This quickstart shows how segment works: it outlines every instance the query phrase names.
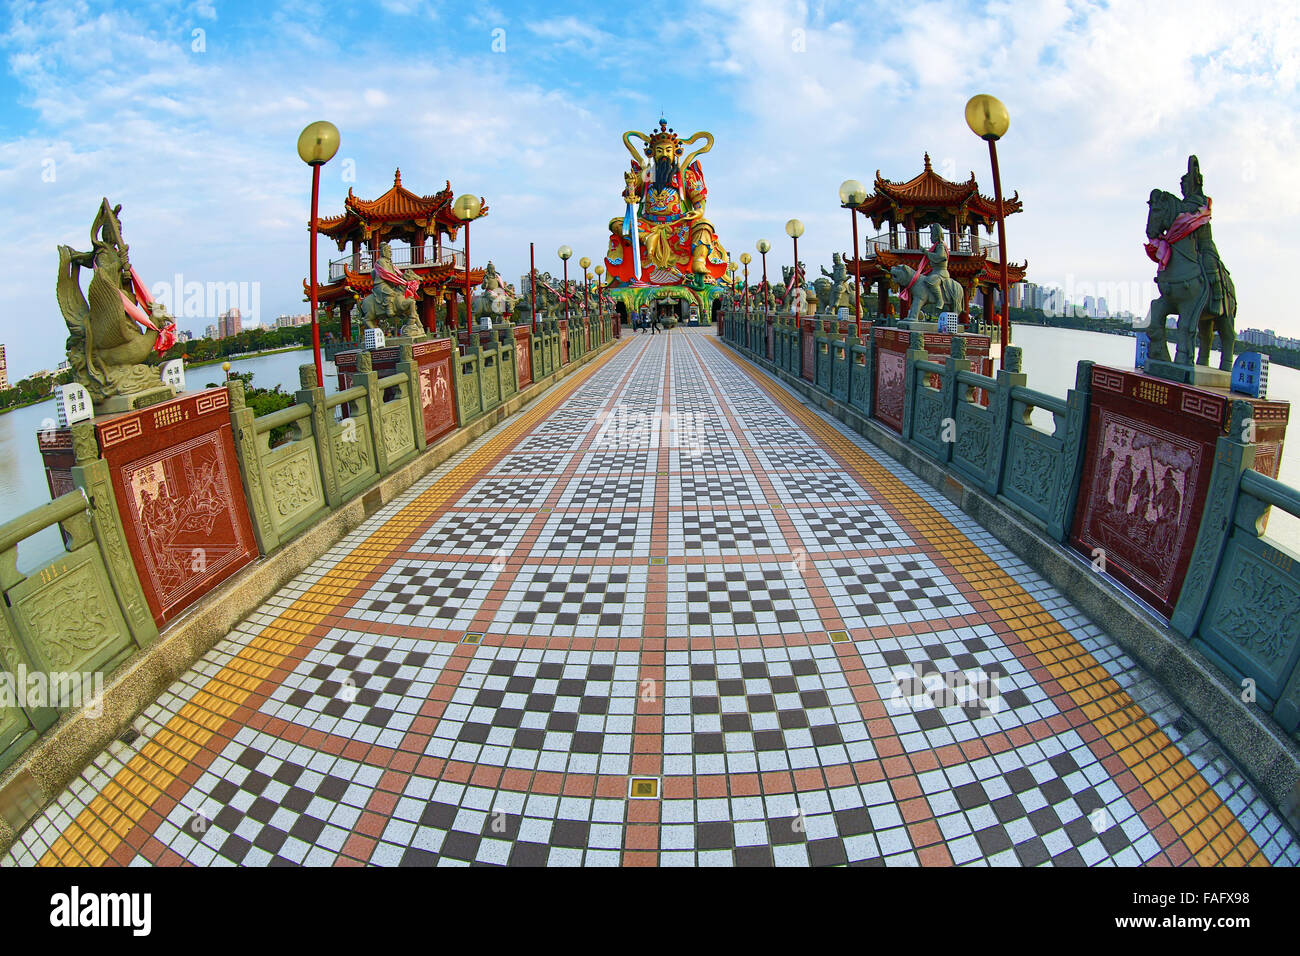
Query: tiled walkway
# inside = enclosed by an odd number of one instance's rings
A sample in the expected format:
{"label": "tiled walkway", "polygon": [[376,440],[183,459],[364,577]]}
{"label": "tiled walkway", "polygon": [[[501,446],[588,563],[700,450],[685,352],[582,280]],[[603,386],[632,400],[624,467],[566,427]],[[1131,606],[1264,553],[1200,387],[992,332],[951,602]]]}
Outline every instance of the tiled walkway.
{"label": "tiled walkway", "polygon": [[724,865],[891,864],[1288,864],[1300,862],[1296,840],[1221,754],[1123,652],[1042,579],[938,494],[736,358],[706,329],[633,338],[437,470],[339,544],[227,638],[138,721],[139,739],[113,748],[23,834],[4,863],[31,863]]}

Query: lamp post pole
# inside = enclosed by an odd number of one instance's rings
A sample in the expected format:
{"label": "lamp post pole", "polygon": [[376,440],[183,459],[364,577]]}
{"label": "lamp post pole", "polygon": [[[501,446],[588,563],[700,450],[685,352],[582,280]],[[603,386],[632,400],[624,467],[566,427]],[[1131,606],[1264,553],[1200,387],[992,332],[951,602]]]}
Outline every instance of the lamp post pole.
{"label": "lamp post pole", "polygon": [[1000,263],[1001,333],[1001,366],[1005,368],[1007,348],[1011,345],[1011,337],[1009,317],[1009,292],[1008,261],[1005,228],[1005,217],[996,148],[996,139],[990,138],[988,142],[991,162],[995,199],[998,209],[998,232],[1000,256]]}
{"label": "lamp post pole", "polygon": [[1005,234],[1005,210],[1003,202],[996,148],[996,141],[1004,135],[1009,127],[1009,113],[1005,105],[995,97],[987,94],[978,94],[969,100],[965,108],[965,120],[973,132],[988,142],[997,210],[1000,268],[1000,285],[1001,307],[1000,311],[1001,367],[1005,368],[1007,352],[1010,344],[1008,257]]}
{"label": "lamp post pole", "polygon": [[[794,294],[799,287],[799,263],[797,249],[797,241],[799,236],[803,234],[804,226],[799,219],[791,219],[786,224],[786,231],[793,241],[794,264],[789,292],[790,303],[796,302]],[[798,318],[797,306],[794,315]]]}
{"label": "lamp post pole", "polygon": [[859,246],[857,220],[858,207],[864,202],[867,196],[867,191],[860,181],[849,179],[840,185],[839,194],[842,206],[848,208],[851,216],[855,285],[855,304],[856,334],[861,339],[862,333],[861,284],[861,266],[859,254]]}
{"label": "lamp post pole", "polygon": [[591,265],[591,261],[588,257],[584,257],[578,262],[583,271],[584,295],[584,315],[589,314],[589,284],[588,269]]}
{"label": "lamp post pole", "polygon": [[312,186],[309,228],[310,234],[309,293],[314,361],[318,387],[323,387],[323,365],[321,353],[318,311],[317,264],[318,205],[320,173],[320,167],[336,154],[339,144],[339,132],[333,124],[326,121],[318,121],[306,127],[299,136],[297,147],[300,158],[312,167]]}
{"label": "lamp post pole", "polygon": [[572,254],[571,248],[566,245],[562,245],[556,252],[562,260],[563,266],[562,293],[564,301],[564,317],[567,324],[569,317],[569,301],[570,295],[567,283],[567,262]]}
{"label": "lamp post pole", "polygon": [[467,334],[473,331],[473,322],[470,269],[470,223],[480,215],[482,205],[481,199],[470,194],[462,194],[453,203],[453,214],[464,223],[465,235],[465,279],[464,283],[466,326]]}
{"label": "lamp post pole", "polygon": [[536,300],[535,292],[536,280],[535,257],[534,243],[530,242],[530,310],[532,330],[535,335],[537,331]]}
{"label": "lamp post pole", "polygon": [[762,262],[762,281],[761,290],[764,318],[768,318],[768,298],[769,290],[766,266],[766,253],[770,248],[770,242],[765,239],[760,239],[756,244],[756,250],[760,253]]}

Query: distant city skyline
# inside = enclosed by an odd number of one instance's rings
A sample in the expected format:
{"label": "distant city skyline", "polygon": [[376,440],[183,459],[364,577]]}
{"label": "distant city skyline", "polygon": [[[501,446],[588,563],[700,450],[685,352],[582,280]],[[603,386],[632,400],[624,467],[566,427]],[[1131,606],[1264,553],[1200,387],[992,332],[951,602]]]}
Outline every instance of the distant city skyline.
{"label": "distant city skyline", "polygon": [[[180,326],[197,332],[233,306],[251,320],[304,312],[310,175],[293,148],[300,130],[315,119],[331,119],[342,131],[340,153],[322,169],[320,214],[337,215],[350,188],[365,198],[383,193],[399,166],[406,186],[423,194],[451,186],[487,199],[491,213],[474,227],[472,260],[510,276],[527,272],[530,241],[540,268],[558,274],[561,243],[598,263],[607,250],[610,219],[623,216],[624,129],[648,129],[663,114],[678,131],[709,130],[717,143],[701,160],[709,189],[708,216],[734,259],[768,238],[770,275],[790,262],[785,220],[802,219],[801,258],[822,265],[851,246],[849,221],[836,196],[842,180],[910,179],[928,151],[938,173],[992,190],[987,149],[963,123],[963,105],[974,92],[992,92],[1008,104],[1012,125],[999,146],[1003,186],[1026,204],[1007,224],[1009,257],[1028,262],[1028,279],[1073,301],[1106,299],[1108,311],[1145,314],[1154,266],[1142,252],[1147,196],[1153,187],[1176,192],[1190,153],[1197,153],[1214,206],[1216,242],[1238,288],[1238,327],[1268,326],[1287,336],[1300,335],[1300,316],[1273,306],[1275,276],[1289,274],[1300,202],[1292,168],[1300,147],[1300,15],[1295,6],[1261,2],[997,3],[920,0],[913,4],[717,0],[666,4],[652,18],[631,7],[558,8],[538,1],[452,7],[412,0],[384,0],[378,20],[369,7],[338,2],[49,2],[10,5],[0,115],[0,197],[9,213],[10,271],[31,281],[0,288],[0,339],[8,344],[11,379],[61,361],[67,333],[53,294],[57,244],[87,248],[89,226],[102,196],[120,204],[132,261],[150,288],[166,282]],[[338,250],[322,242],[317,255],[322,273]]]}

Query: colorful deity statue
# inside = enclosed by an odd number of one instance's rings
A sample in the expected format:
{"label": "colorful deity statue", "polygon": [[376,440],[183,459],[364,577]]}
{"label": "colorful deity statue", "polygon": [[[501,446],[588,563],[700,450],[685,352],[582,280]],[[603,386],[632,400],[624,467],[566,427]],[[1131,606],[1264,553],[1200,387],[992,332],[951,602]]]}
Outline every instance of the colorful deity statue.
{"label": "colorful deity statue", "polygon": [[[687,286],[697,289],[724,284],[728,256],[715,235],[712,223],[705,217],[707,189],[698,157],[712,149],[714,139],[711,133],[701,131],[682,141],[662,117],[657,130],[650,135],[634,131],[625,132],[622,140],[632,156],[631,170],[624,174],[626,214],[610,221],[610,243],[606,264],[612,284],[644,286]],[[630,140],[635,137],[644,142],[645,164]],[[701,139],[704,144],[682,157],[687,146]]]}

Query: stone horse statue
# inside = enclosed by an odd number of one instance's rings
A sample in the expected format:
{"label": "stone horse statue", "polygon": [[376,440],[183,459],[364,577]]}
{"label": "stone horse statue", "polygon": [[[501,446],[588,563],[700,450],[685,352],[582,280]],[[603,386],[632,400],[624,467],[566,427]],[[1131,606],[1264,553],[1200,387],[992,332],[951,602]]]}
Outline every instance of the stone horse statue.
{"label": "stone horse statue", "polygon": [[379,256],[374,265],[372,291],[360,302],[358,316],[367,328],[379,328],[381,322],[391,325],[401,324],[401,335],[414,337],[426,334],[416,303],[420,285],[418,277],[409,269],[400,274],[393,263],[390,243],[381,243]]}
{"label": "stone horse statue", "polygon": [[[1231,277],[1218,260],[1217,252],[1203,247],[1202,236],[1208,239],[1210,200],[1199,193],[1199,171],[1192,156],[1183,191],[1191,194],[1188,200],[1181,200],[1172,194],[1155,188],[1150,194],[1146,229],[1148,254],[1157,264],[1156,284],[1161,296],[1152,301],[1148,315],[1149,357],[1168,362],[1166,318],[1174,313],[1179,316],[1174,364],[1192,365],[1194,345],[1196,365],[1208,366],[1214,330],[1219,332],[1222,348],[1219,369],[1230,372],[1234,360],[1236,297]],[[1205,203],[1192,212],[1190,207],[1203,199]]]}
{"label": "stone horse statue", "polygon": [[916,276],[916,271],[903,263],[890,268],[890,275],[894,282],[903,290],[910,288],[910,303],[913,308],[913,315],[918,320],[931,306],[935,306],[935,315],[939,312],[958,312],[962,311],[963,289],[957,280],[948,276]]}

